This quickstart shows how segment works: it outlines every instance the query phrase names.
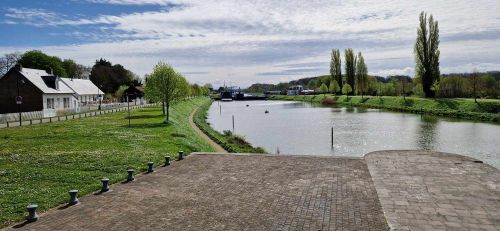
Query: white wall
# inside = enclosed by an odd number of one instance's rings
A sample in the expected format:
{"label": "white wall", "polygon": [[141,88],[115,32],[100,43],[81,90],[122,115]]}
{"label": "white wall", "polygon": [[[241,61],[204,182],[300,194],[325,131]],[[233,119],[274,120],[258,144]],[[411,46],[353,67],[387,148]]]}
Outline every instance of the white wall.
{"label": "white wall", "polygon": [[[43,105],[44,117],[49,117],[58,115],[57,114],[57,112],[62,112],[66,111],[77,112],[79,111],[79,106],[78,99],[73,96],[75,95],[71,94],[43,94]],[[50,98],[54,99],[54,109],[51,109],[47,108],[47,99],[48,99]],[[64,98],[69,98],[69,106],[68,108],[64,108]]]}

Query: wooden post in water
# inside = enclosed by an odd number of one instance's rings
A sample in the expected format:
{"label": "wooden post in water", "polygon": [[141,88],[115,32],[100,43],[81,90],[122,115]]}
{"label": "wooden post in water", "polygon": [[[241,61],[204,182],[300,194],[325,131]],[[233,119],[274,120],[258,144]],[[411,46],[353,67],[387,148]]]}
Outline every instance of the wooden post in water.
{"label": "wooden post in water", "polygon": [[219,105],[220,113],[221,115],[221,105]]}
{"label": "wooden post in water", "polygon": [[332,126],[331,131],[331,147],[333,150],[333,133],[334,131]]}
{"label": "wooden post in water", "polygon": [[235,127],[234,114],[232,117],[232,124],[233,132],[234,134]]}

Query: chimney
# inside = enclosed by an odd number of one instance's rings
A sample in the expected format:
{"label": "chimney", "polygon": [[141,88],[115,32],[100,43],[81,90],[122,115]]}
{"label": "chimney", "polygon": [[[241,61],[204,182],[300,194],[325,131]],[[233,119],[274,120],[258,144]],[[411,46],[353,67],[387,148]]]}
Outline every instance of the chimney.
{"label": "chimney", "polygon": [[49,75],[53,75],[53,70],[50,66],[49,69],[47,71]]}
{"label": "chimney", "polygon": [[20,72],[22,72],[22,65],[18,63],[15,65],[15,69]]}

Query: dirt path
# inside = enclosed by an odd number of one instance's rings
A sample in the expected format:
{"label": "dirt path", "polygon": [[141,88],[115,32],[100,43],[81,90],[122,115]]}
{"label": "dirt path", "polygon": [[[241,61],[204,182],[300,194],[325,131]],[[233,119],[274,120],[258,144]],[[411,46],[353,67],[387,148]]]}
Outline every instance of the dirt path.
{"label": "dirt path", "polygon": [[199,108],[197,108],[193,110],[193,111],[189,116],[189,123],[193,130],[201,137],[213,147],[219,153],[228,153],[224,148],[209,138],[203,131],[198,128],[193,119],[194,115],[198,109]]}

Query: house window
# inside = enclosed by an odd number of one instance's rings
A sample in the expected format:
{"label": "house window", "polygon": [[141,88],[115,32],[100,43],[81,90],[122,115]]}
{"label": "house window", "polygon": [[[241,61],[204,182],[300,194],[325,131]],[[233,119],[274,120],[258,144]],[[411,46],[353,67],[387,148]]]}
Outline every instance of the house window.
{"label": "house window", "polygon": [[63,104],[64,108],[70,108],[70,98],[63,98]]}
{"label": "house window", "polygon": [[61,108],[60,102],[60,98],[57,98],[57,103],[56,108],[59,108],[57,109]]}
{"label": "house window", "polygon": [[54,99],[52,98],[47,98],[47,109],[55,109],[54,104]]}

